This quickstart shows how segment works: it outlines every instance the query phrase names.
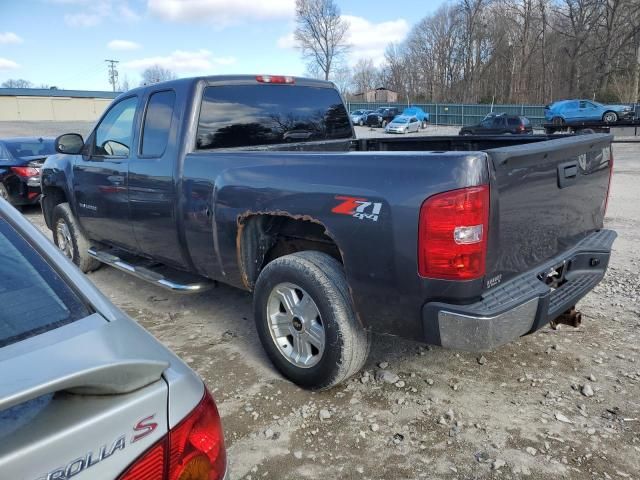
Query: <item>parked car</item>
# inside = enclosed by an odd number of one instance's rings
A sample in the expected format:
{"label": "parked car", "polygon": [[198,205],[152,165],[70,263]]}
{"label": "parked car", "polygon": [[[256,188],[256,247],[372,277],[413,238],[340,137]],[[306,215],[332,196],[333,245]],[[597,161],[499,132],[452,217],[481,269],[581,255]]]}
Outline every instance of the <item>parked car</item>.
{"label": "parked car", "polygon": [[350,114],[352,122],[355,125],[363,126],[366,122],[367,115],[372,112],[370,111],[372,110],[356,110]]}
{"label": "parked car", "polygon": [[527,117],[522,116],[502,114],[489,114],[478,124],[465,126],[459,131],[459,135],[493,135],[516,134],[532,134],[533,130],[530,122]]}
{"label": "parked car", "polygon": [[382,107],[368,114],[366,121],[367,126],[374,127],[383,127],[383,128],[399,114],[398,108],[394,107]]}
{"label": "parked car", "polygon": [[212,397],[197,374],[135,322],[118,309],[37,229],[5,201],[0,199],[0,427],[0,476],[5,479],[68,479],[169,480],[181,478],[216,480],[225,478],[226,456],[220,417]]}
{"label": "parked car", "polygon": [[[58,155],[48,157],[43,170],[43,214],[57,244],[86,272],[102,262],[165,288],[198,293],[217,280],[253,292],[255,329],[270,359],[283,375],[305,388],[330,388],[357,372],[366,361],[372,332],[397,335],[431,344],[472,351],[489,350],[538,329],[567,312],[603,278],[616,232],[602,228],[612,164],[610,135],[586,135],[558,138],[524,135],[467,138],[456,136],[357,139],[338,91],[330,82],[292,77],[233,75],[175,80],[130,90],[113,101],[85,142],[77,133],[57,138]],[[286,129],[304,129],[315,133],[293,144],[285,140]],[[127,154],[111,154],[113,141]]]}
{"label": "parked car", "polygon": [[631,106],[625,105],[607,105],[597,102],[589,100],[561,100],[545,106],[545,120],[559,126],[585,122],[597,122],[614,123],[620,120],[630,120],[634,118],[635,114]]}
{"label": "parked car", "polygon": [[54,138],[23,137],[25,138],[14,138],[0,139],[0,198],[7,200],[15,206],[27,205],[38,203],[40,195],[40,171],[42,164],[48,155],[55,153]]}
{"label": "parked car", "polygon": [[399,115],[392,120],[385,128],[385,133],[400,133],[419,132],[421,124],[417,117]]}
{"label": "parked car", "polygon": [[402,113],[403,116],[417,117],[417,118],[421,123],[422,128],[426,128],[426,125],[429,121],[429,113],[425,112],[425,111],[418,107],[407,107]]}

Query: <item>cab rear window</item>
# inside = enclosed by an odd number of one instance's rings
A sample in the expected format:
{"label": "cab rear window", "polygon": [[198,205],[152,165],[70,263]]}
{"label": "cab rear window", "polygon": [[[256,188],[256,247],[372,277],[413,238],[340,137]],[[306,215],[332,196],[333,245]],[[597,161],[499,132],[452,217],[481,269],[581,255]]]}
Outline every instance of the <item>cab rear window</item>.
{"label": "cab rear window", "polygon": [[198,126],[196,148],[201,149],[230,148],[305,142],[324,140],[351,139],[353,135],[348,113],[337,91],[331,88],[283,85],[229,85],[207,87],[204,91]]}
{"label": "cab rear window", "polygon": [[89,315],[89,310],[56,272],[10,224],[0,217],[0,348],[59,327]]}

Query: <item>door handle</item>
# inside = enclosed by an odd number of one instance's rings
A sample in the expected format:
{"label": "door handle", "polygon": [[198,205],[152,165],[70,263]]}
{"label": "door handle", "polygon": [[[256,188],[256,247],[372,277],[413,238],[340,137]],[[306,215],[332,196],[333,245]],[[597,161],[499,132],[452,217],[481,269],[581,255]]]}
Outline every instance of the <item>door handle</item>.
{"label": "door handle", "polygon": [[563,188],[567,187],[573,184],[577,181],[578,175],[578,163],[579,162],[575,161],[561,163],[557,168],[558,172],[557,174],[558,178],[558,187]]}

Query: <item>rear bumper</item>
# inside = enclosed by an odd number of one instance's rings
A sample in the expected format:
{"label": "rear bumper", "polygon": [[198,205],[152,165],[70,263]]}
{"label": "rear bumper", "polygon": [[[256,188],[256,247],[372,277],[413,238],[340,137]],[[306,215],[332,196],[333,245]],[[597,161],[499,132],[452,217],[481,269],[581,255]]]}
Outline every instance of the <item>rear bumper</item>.
{"label": "rear bumper", "polygon": [[[600,230],[589,235],[569,250],[538,267],[487,291],[479,302],[468,305],[456,305],[434,302],[424,304],[422,311],[423,328],[426,342],[449,348],[470,351],[487,351],[537,330],[558,317],[574,305],[598,284],[603,278],[608,265],[612,245],[617,235],[612,230]],[[553,290],[539,278],[547,272],[561,265],[565,266],[563,272],[564,284]]]}

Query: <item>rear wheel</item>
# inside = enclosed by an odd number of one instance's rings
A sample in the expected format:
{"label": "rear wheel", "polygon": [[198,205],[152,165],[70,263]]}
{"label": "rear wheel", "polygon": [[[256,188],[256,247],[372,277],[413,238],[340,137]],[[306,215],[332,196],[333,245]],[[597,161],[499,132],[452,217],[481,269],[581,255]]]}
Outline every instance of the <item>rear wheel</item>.
{"label": "rear wheel", "polygon": [[263,346],[274,365],[285,377],[304,388],[319,390],[330,388],[345,380],[360,370],[366,360],[370,346],[370,335],[356,319],[342,265],[328,254],[312,251],[305,251],[280,257],[272,261],[262,270],[256,283],[254,299],[254,312],[257,331]]}
{"label": "rear wheel", "polygon": [[606,123],[614,123],[618,121],[618,116],[616,112],[610,111],[604,114],[602,120]]}
{"label": "rear wheel", "polygon": [[383,120],[382,123],[382,128],[385,128],[388,123],[386,120]]}
{"label": "rear wheel", "polygon": [[90,243],[82,231],[71,211],[68,203],[61,203],[55,207],[52,214],[53,232],[53,239],[55,244],[62,252],[66,256],[76,264],[82,272],[86,273],[98,269],[102,263],[89,256],[88,251]]}

